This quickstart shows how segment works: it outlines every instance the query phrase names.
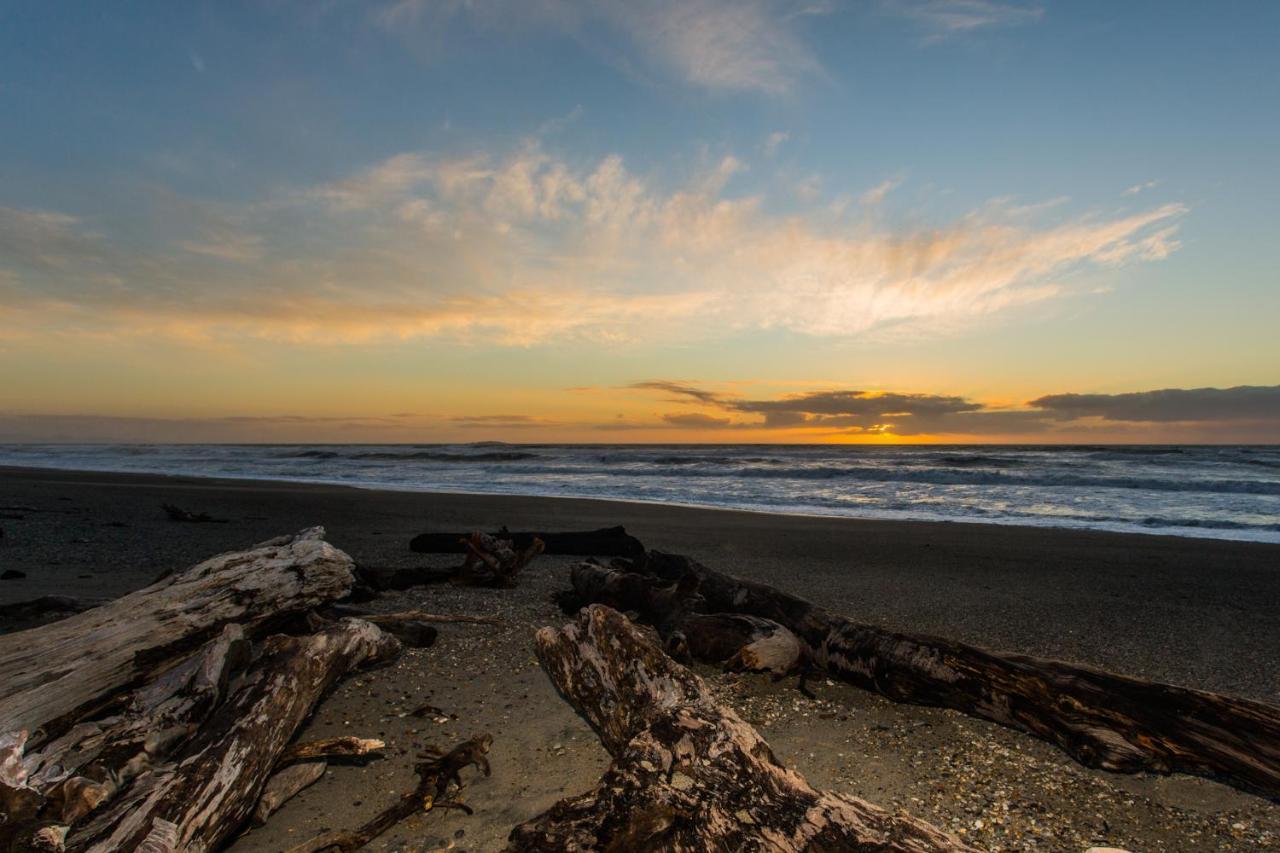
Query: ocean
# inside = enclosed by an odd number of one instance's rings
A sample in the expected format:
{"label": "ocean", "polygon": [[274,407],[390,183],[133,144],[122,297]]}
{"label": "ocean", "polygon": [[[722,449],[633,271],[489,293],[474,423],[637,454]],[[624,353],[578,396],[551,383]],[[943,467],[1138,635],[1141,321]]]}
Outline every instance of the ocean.
{"label": "ocean", "polygon": [[1152,533],[1280,543],[1280,446],[1034,446],[518,445],[486,443],[446,445],[0,445],[0,465],[313,482],[398,490],[599,498],[813,515],[994,523]]}

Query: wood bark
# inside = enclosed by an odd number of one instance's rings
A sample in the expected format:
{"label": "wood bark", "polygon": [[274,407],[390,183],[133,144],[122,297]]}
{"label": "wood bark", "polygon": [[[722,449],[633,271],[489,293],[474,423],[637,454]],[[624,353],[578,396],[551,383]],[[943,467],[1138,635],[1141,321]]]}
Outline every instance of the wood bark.
{"label": "wood bark", "polygon": [[205,851],[219,848],[249,819],[272,772],[296,732],[321,697],[343,675],[354,668],[388,660],[399,652],[399,642],[369,623],[350,618],[305,637],[274,635],[262,641],[260,655],[238,681],[234,691],[183,745],[168,764],[154,768],[137,778],[128,790],[82,824],[74,827],[67,841],[69,849],[102,852],[120,850]]}
{"label": "wood bark", "polygon": [[1085,766],[1124,772],[1181,772],[1209,777],[1275,799],[1280,797],[1280,708],[1260,702],[1128,677],[1085,666],[1023,655],[998,653],[933,636],[895,632],[849,619],[769,586],[714,571],[686,557],[650,552],[645,558],[617,566],[632,577],[608,583],[608,567],[580,564],[572,573],[575,589],[584,598],[625,607],[633,605],[608,599],[602,591],[619,590],[644,598],[637,610],[670,600],[678,588],[686,591],[677,608],[744,614],[772,620],[790,629],[803,644],[814,665],[843,680],[897,701],[946,707],[1003,724],[1054,743]]}
{"label": "wood bark", "polygon": [[[499,539],[509,539],[517,550],[527,549],[536,538],[544,543],[545,553],[557,555],[611,557],[635,557],[644,553],[644,546],[638,539],[628,534],[622,525],[590,531],[547,532],[526,531],[511,533],[504,528],[489,535]],[[411,540],[410,550],[420,553],[467,553],[466,541],[471,533],[423,533]]]}
{"label": "wood bark", "polygon": [[343,597],[354,583],[352,559],[323,541],[323,528],[318,527],[258,544],[247,550],[222,554],[114,601],[47,625],[0,637],[0,731],[29,730],[35,744],[60,736],[76,721],[111,705],[119,693],[171,665],[235,622],[254,635],[286,615],[300,613]]}
{"label": "wood bark", "polygon": [[718,704],[702,680],[674,661],[620,613],[598,604],[582,610],[575,622],[560,629],[542,628],[536,638],[537,654],[549,676],[569,702],[593,725],[614,762],[593,791],[561,801],[543,814],[515,828],[509,837],[509,853],[574,850],[759,851],[960,851],[969,849],[954,837],[914,818],[895,815],[857,798],[813,789],[799,774],[782,766],[756,731],[728,707]]}

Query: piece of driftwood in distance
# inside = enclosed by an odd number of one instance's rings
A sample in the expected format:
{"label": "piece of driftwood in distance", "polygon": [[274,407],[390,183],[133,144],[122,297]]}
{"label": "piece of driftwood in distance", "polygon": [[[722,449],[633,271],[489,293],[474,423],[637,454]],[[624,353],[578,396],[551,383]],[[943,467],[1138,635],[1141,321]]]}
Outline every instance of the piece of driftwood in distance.
{"label": "piece of driftwood in distance", "polygon": [[462,789],[461,771],[469,767],[477,767],[486,776],[490,775],[490,767],[487,757],[493,738],[485,734],[467,740],[447,753],[430,750],[424,752],[419,763],[414,768],[419,780],[414,790],[405,794],[395,803],[354,831],[338,831],[325,833],[290,849],[287,853],[321,853],[325,851],[340,851],[346,853],[360,849],[401,821],[416,813],[430,811],[435,808],[456,808],[470,814],[471,808],[449,799],[451,788]]}
{"label": "piece of driftwood in distance", "polygon": [[350,736],[338,736],[295,744],[287,748],[281,755],[276,766],[280,767],[295,762],[347,757],[362,757],[381,751],[385,746],[385,742],[379,739]]}
{"label": "piece of driftwood in distance", "polygon": [[[545,553],[553,555],[615,557],[635,557],[644,553],[644,545],[636,538],[628,534],[622,525],[590,531],[548,532],[534,531],[509,532],[505,527],[489,535],[496,538],[510,540],[518,551],[529,547],[534,539],[539,539],[544,543]],[[467,553],[466,541],[471,533],[425,533],[417,536],[410,542],[410,550],[420,553]]]}
{"label": "piece of driftwood in distance", "polygon": [[342,598],[354,582],[352,559],[323,540],[324,530],[318,527],[266,541],[246,550],[224,553],[113,601],[49,624],[0,636],[0,720],[7,730],[29,730],[35,745],[58,736],[80,720],[116,701],[121,691],[141,683],[197,649],[231,623],[242,625],[247,636],[258,633],[288,615],[301,613]]}
{"label": "piece of driftwood in distance", "polygon": [[855,797],[813,789],[799,774],[782,766],[756,731],[727,706],[719,704],[702,680],[665,654],[622,614],[600,604],[582,610],[574,622],[560,629],[542,628],[536,636],[536,651],[544,669],[565,698],[591,723],[614,761],[594,790],[560,801],[543,814],[516,827],[509,837],[508,853],[573,850],[729,850],[812,851],[865,850],[912,852],[970,850],[954,837],[919,820],[889,812]]}
{"label": "piece of driftwood in distance", "polygon": [[461,566],[443,569],[426,567],[406,568],[372,567],[364,566],[359,569],[360,579],[375,590],[402,590],[417,586],[444,582],[464,586],[507,588],[514,587],[520,572],[544,550],[541,540],[534,538],[523,548],[516,547],[511,540],[504,540],[485,533],[475,532],[465,538],[465,559]]}
{"label": "piece of driftwood in distance", "polygon": [[295,734],[319,700],[341,676],[358,667],[380,663],[395,657],[400,647],[396,640],[367,621],[348,619],[301,638],[276,634],[262,641],[260,654],[236,684],[235,691],[213,712],[167,766],[138,779],[128,790],[82,825],[74,827],[67,843],[74,849],[103,853],[107,851],[159,849],[170,850],[214,850],[231,838],[251,816],[267,782]]}
{"label": "piece of driftwood in distance", "polygon": [[325,773],[328,765],[323,761],[309,761],[298,764],[294,764],[276,772],[269,778],[255,807],[253,817],[253,823],[260,826],[290,799],[307,787],[319,780]]}
{"label": "piece of driftwood in distance", "polygon": [[[650,551],[645,558],[619,566],[651,577],[656,596],[677,585],[687,589],[696,577],[697,606],[711,612],[735,612],[770,619],[788,627],[804,643],[816,666],[843,680],[897,701],[946,707],[1006,725],[1054,743],[1085,766],[1123,772],[1178,772],[1204,776],[1274,799],[1280,798],[1280,708],[1261,702],[1128,677],[1085,666],[1022,655],[998,653],[933,636],[900,633],[857,622],[770,586],[714,571],[687,557]],[[589,575],[610,571],[600,566],[582,572]]]}
{"label": "piece of driftwood in distance", "polygon": [[186,510],[171,504],[166,503],[161,505],[170,521],[188,523],[228,523],[228,519],[215,517],[203,512],[197,513]]}

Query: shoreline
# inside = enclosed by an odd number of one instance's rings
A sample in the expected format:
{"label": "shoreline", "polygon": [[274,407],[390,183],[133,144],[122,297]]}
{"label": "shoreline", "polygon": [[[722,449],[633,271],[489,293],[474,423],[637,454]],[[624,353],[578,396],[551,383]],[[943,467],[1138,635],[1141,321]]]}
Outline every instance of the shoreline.
{"label": "shoreline", "polygon": [[[484,497],[560,501],[582,501],[783,517],[881,523],[963,525],[1116,535],[1255,544],[1280,547],[1280,541],[1225,535],[1214,536],[1104,527],[1088,525],[1048,524],[1001,519],[986,520],[978,518],[952,519],[879,515],[856,516],[844,514],[733,506],[652,499],[548,494],[527,492],[471,491],[452,489],[415,488],[405,485],[306,478],[224,476],[182,472],[159,473],[109,469],[0,465],[0,477],[6,472],[56,472],[78,475],[95,475],[182,480],[190,479],[232,484],[269,484],[405,494],[423,494],[437,496]],[[1212,528],[1232,533],[1235,528]]]}

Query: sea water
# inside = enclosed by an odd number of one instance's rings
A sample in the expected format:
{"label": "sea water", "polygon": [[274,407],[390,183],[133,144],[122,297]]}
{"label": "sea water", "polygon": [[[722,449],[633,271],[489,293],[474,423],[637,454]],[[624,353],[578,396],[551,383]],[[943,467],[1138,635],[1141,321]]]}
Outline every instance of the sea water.
{"label": "sea water", "polygon": [[799,514],[1017,524],[1280,542],[1280,446],[1006,446],[518,445],[479,443],[452,445],[0,445],[0,465],[315,482],[399,490],[600,498]]}

